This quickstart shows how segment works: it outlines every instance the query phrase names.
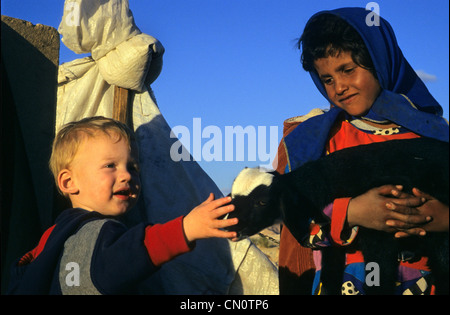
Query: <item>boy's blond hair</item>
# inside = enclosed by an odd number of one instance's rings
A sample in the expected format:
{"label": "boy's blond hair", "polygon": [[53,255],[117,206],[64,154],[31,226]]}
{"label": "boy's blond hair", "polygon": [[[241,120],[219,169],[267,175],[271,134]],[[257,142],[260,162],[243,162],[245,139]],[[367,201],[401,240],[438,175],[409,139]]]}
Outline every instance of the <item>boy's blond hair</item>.
{"label": "boy's blond hair", "polygon": [[69,168],[74,158],[81,143],[87,138],[92,138],[98,135],[99,132],[103,134],[111,137],[114,135],[118,136],[117,141],[120,141],[122,138],[126,140],[130,148],[135,141],[133,132],[124,124],[116,120],[99,116],[85,118],[78,121],[68,123],[62,127],[55,137],[53,144],[49,165],[59,191],[58,180],[58,174],[64,169]]}

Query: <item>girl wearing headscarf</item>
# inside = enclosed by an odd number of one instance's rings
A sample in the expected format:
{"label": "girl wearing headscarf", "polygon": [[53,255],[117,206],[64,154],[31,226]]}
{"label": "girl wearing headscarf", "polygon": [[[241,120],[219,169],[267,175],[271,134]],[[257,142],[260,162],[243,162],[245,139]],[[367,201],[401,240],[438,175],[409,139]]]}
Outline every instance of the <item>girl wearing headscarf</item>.
{"label": "girl wearing headscarf", "polygon": [[[362,8],[344,8],[335,10],[319,12],[310,18],[299,41],[299,47],[302,51],[302,64],[304,69],[309,72],[317,88],[331,105],[330,111],[314,112],[297,120],[285,122],[285,130],[279,153],[278,172],[288,172],[308,162],[330,153],[350,147],[378,142],[426,137],[448,142],[449,136],[448,122],[442,117],[442,108],[429,92],[403,55],[397,43],[393,30],[387,21],[380,17],[378,25],[369,26],[366,22],[368,11]],[[285,226],[282,231],[280,247],[280,294],[305,293],[301,288],[311,287],[308,275],[315,270],[312,288],[312,294],[365,294],[366,263],[360,251],[351,246],[358,233],[358,225],[394,234],[398,237],[407,237],[411,235],[423,235],[428,231],[448,232],[448,206],[429,195],[414,189],[412,194],[407,194],[394,184],[377,187],[358,197],[337,199],[322,211],[329,219],[329,224],[311,222],[310,233],[300,240],[294,238]],[[434,294],[436,289],[433,276],[427,264],[427,257],[401,257],[395,294]],[[333,245],[348,248],[345,254],[345,268],[342,282],[331,291],[323,286],[321,277],[322,265],[322,251],[300,248],[299,243],[309,248],[320,249]]]}

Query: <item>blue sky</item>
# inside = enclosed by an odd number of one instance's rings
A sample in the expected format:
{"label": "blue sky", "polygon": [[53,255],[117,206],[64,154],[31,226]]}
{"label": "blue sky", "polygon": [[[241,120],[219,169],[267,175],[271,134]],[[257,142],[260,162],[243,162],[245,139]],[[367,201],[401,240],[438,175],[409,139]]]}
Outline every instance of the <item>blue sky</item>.
{"label": "blue sky", "polygon": [[[194,118],[201,118],[201,128],[216,126],[225,134],[225,126],[253,126],[256,131],[258,126],[266,126],[266,136],[269,137],[269,126],[278,126],[278,139],[281,138],[283,121],[287,118],[304,114],[317,107],[326,108],[328,104],[316,89],[307,73],[303,71],[299,62],[299,53],[294,45],[309,17],[320,10],[349,6],[365,7],[369,1],[325,0],[318,1],[300,0],[129,0],[130,6],[137,25],[142,31],[159,39],[165,47],[164,64],[161,75],[152,85],[161,111],[171,127],[182,125],[193,131]],[[391,23],[404,54],[415,70],[423,72],[427,87],[444,108],[444,117],[449,118],[449,2],[440,0],[378,0],[380,14]],[[58,27],[63,13],[63,0],[2,0],[1,5],[2,14],[32,22]],[[242,167],[266,164],[268,161],[249,161],[246,155],[244,161],[199,161],[201,165],[221,189],[226,190]],[[60,62],[67,62],[80,57],[61,44]]]}

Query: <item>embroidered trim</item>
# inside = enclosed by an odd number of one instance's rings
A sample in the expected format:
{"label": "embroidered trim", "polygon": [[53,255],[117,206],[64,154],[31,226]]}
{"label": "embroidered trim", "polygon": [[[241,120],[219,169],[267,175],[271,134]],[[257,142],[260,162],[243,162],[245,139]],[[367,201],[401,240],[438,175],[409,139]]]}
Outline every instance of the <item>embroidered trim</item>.
{"label": "embroidered trim", "polygon": [[370,125],[366,123],[362,120],[356,119],[350,120],[352,121],[346,120],[346,121],[353,125],[355,127],[363,131],[367,132],[372,133],[375,135],[389,135],[401,133],[401,132],[405,129],[400,126],[383,129]]}
{"label": "embroidered trim", "polygon": [[287,146],[284,140],[284,137],[282,140],[283,146],[285,150],[287,162],[287,164],[289,172],[292,170],[291,167],[289,153],[287,149]]}
{"label": "embroidered trim", "polygon": [[383,124],[387,124],[391,122],[388,120],[384,120],[378,121],[374,119],[371,119],[367,117],[361,116],[361,119],[364,120],[369,121],[374,123]]}
{"label": "embroidered trim", "polygon": [[391,128],[383,129],[379,129],[374,131],[374,135],[390,135],[400,133],[400,128],[398,127],[393,127]]}
{"label": "embroidered trim", "polygon": [[418,109],[414,104],[406,95],[402,94],[399,94],[402,96],[408,101],[413,108],[417,110]]}

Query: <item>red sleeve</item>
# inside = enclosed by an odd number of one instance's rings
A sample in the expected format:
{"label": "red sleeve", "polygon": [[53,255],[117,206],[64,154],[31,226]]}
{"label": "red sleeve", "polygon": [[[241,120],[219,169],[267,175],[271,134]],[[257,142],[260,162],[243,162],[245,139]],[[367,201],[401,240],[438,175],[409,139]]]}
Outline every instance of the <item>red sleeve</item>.
{"label": "red sleeve", "polygon": [[332,240],[337,244],[342,245],[349,245],[353,240],[357,233],[357,229],[352,229],[351,233],[345,233],[350,235],[347,239],[343,239],[343,232],[345,228],[346,219],[348,206],[351,198],[340,198],[334,200],[332,213],[331,216],[331,227],[330,232]]}
{"label": "red sleeve", "polygon": [[26,254],[19,260],[18,264],[19,266],[28,264],[38,257],[43,250],[48,239],[51,233],[55,227],[57,225],[53,225],[45,231],[40,240],[36,248],[35,248]]}
{"label": "red sleeve", "polygon": [[147,249],[150,258],[155,266],[159,266],[171,260],[181,254],[188,252],[192,249],[187,242],[183,229],[183,216],[182,216],[163,224],[157,224],[146,227],[144,243]]}

